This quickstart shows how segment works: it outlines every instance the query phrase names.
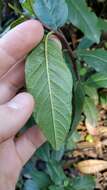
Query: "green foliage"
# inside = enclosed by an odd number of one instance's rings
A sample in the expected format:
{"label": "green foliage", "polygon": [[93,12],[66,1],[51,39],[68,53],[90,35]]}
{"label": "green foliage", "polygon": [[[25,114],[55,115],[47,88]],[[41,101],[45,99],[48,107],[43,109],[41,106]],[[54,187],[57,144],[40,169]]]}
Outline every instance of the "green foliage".
{"label": "green foliage", "polygon": [[101,49],[97,49],[97,50],[90,51],[84,50],[79,50],[77,51],[77,55],[78,55],[80,59],[84,60],[87,64],[98,72],[105,73],[107,72],[107,52],[105,50]]}
{"label": "green foliage", "polygon": [[95,87],[88,85],[87,86],[87,82],[86,85],[84,85],[85,94],[93,100],[96,105],[98,104],[99,100],[97,89]]}
{"label": "green foliage", "polygon": [[[71,107],[72,81],[72,77],[70,71],[65,63],[60,49],[56,43],[51,40],[50,39],[49,41],[47,36],[44,43],[43,41],[28,57],[26,65],[26,78],[27,88],[30,93],[34,96],[36,103],[36,110],[34,110],[34,118],[35,118],[38,125],[43,131],[45,135],[49,141],[55,149],[59,149],[62,144],[63,144],[69,130],[71,121]],[[53,56],[54,53],[54,58]]]}
{"label": "green foliage", "polygon": [[37,186],[34,182],[34,181],[30,179],[25,182],[23,190],[39,190]]}
{"label": "green foliage", "polygon": [[75,130],[69,138],[68,137],[66,148],[67,146],[67,150],[72,150],[76,148],[77,146],[77,142],[80,141],[81,137],[79,133],[76,131]]}
{"label": "green foliage", "polygon": [[77,82],[75,85],[74,90],[74,110],[73,115],[74,113],[71,126],[71,133],[68,135],[72,134],[72,133],[78,124],[81,118],[81,114],[83,110],[83,108],[85,96],[84,86],[81,82]]}
{"label": "green foliage", "polygon": [[85,0],[79,0],[79,3],[78,0],[66,0],[66,1],[68,5],[69,11],[69,15],[68,19],[73,25],[77,27],[84,33],[87,38],[94,42],[97,42],[97,44],[100,40],[100,30],[98,26],[98,20],[95,14],[89,10],[89,9],[86,4]]}
{"label": "green foliage", "polygon": [[35,14],[33,8],[33,7],[36,2],[36,0],[20,0],[21,6],[22,4],[23,9],[29,12],[29,14],[34,15]]}
{"label": "green foliage", "polygon": [[95,186],[94,178],[91,176],[83,176],[79,177],[77,177],[73,180],[72,187],[73,185],[73,190],[93,190]]}
{"label": "green foliage", "polygon": [[63,26],[67,20],[68,16],[68,8],[66,3],[65,0],[47,0],[49,1],[45,0],[36,0],[36,3],[34,7],[34,10],[38,18],[45,24],[55,30],[59,27]]}
{"label": "green foliage", "polygon": [[107,32],[107,21],[101,18],[100,17],[98,23],[99,21],[99,25],[102,31]]}
{"label": "green foliage", "polygon": [[92,75],[91,74],[91,78],[90,76],[89,78],[86,82],[86,84],[92,87],[99,88],[107,88],[107,74],[97,73]]}
{"label": "green foliage", "polygon": [[[23,132],[36,122],[43,132],[48,141],[43,146],[39,148],[34,156],[23,169],[22,174],[21,183],[18,183],[18,190],[75,190],[93,190],[95,185],[94,178],[91,176],[83,176],[79,174],[73,178],[65,175],[63,168],[63,164],[65,163],[64,157],[68,151],[72,152],[77,147],[77,143],[81,138],[80,134],[75,130],[81,120],[89,126],[97,127],[98,115],[97,105],[100,104],[104,107],[107,107],[107,95],[105,91],[107,87],[107,50],[106,39],[107,25],[106,16],[104,16],[104,10],[100,10],[99,14],[93,5],[94,1],[78,0],[13,0],[15,1],[9,0],[9,7],[6,1],[0,0],[0,37],[4,36],[9,30],[28,19],[38,19],[43,24],[45,31],[45,36],[40,44],[28,55],[25,68],[26,78],[26,88],[34,97],[36,104],[33,115],[19,134]],[[54,40],[50,39],[52,34],[56,35],[62,41],[62,49]],[[100,5],[98,0],[96,3]],[[104,2],[100,3],[104,6]]]}
{"label": "green foliage", "polygon": [[83,111],[84,109],[84,113],[86,117],[87,124],[93,127],[96,127],[97,126],[98,114],[97,109],[95,105],[93,100],[91,98],[87,97],[85,99],[84,106]]}

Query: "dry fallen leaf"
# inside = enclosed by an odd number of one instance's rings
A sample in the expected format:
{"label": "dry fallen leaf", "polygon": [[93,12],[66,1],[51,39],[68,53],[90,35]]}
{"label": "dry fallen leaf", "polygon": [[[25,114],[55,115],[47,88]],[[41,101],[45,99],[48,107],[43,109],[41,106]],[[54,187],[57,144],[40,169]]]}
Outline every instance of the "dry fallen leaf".
{"label": "dry fallen leaf", "polygon": [[100,136],[105,135],[103,136],[107,136],[107,127],[97,127],[97,134]]}
{"label": "dry fallen leaf", "polygon": [[77,164],[77,170],[78,168],[80,172],[86,174],[93,174],[101,171],[107,169],[107,161],[101,160],[85,160],[87,161],[82,161]]}

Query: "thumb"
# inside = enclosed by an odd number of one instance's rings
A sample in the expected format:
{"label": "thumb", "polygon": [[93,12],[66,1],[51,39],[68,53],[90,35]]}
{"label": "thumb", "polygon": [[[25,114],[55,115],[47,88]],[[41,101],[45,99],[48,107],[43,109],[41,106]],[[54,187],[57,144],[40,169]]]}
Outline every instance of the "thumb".
{"label": "thumb", "polygon": [[32,113],[34,107],[34,103],[33,99],[31,95],[27,93],[21,93],[19,94],[9,102],[3,105],[0,105],[0,142],[1,142],[12,136],[14,136],[21,128],[26,122],[29,118]]}

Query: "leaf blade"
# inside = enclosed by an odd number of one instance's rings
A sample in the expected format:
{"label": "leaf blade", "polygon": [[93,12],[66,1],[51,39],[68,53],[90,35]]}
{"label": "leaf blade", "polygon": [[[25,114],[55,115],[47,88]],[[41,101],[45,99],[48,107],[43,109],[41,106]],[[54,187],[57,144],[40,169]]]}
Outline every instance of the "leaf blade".
{"label": "leaf blade", "polygon": [[65,23],[67,19],[68,15],[68,8],[66,3],[65,0],[58,0],[60,1],[54,0],[55,1],[51,0],[43,0],[39,1],[41,0],[36,0],[36,2],[34,6],[34,9],[38,18],[39,18],[41,22],[45,24],[55,30],[59,27],[63,26]]}
{"label": "leaf blade", "polygon": [[97,74],[94,74],[90,77],[89,78],[86,82],[86,84],[92,87],[99,88],[107,88],[107,74],[95,73]]}
{"label": "leaf blade", "polygon": [[81,3],[78,3],[78,0],[66,0],[66,1],[68,5],[69,13],[68,19],[72,24],[80,29],[85,35],[85,36],[94,42],[97,42],[98,43],[100,39],[100,30],[98,26],[98,20],[96,16],[93,12],[89,11],[89,9],[86,4],[84,0],[80,0],[79,2]]}
{"label": "leaf blade", "polygon": [[[43,131],[45,135],[54,148],[57,149],[61,146],[65,139],[70,127],[71,117],[71,106],[72,82],[72,78],[71,73],[64,61],[61,50],[60,49],[56,43],[51,40],[46,40],[45,45],[43,41],[30,55],[29,55],[26,66],[26,80],[28,91],[34,96],[36,103],[36,111],[34,111],[34,117],[36,121],[39,126]],[[35,58],[36,60],[36,65],[35,62]],[[45,54],[47,54],[46,56],[45,58]],[[45,47],[45,52],[44,50]],[[53,55],[54,52],[54,57]]]}
{"label": "leaf blade", "polygon": [[107,69],[107,52],[105,50],[101,49],[93,50],[94,51],[82,50],[83,49],[76,51],[77,55],[80,59],[85,61],[90,67],[94,68],[97,72],[106,73]]}

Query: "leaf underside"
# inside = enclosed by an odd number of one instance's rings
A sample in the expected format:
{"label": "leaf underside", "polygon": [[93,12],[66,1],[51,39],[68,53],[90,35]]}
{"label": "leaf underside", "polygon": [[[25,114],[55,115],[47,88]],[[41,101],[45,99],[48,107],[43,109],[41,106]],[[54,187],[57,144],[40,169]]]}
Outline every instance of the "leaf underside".
{"label": "leaf underside", "polygon": [[71,105],[72,89],[72,78],[71,73],[66,64],[64,61],[61,50],[55,42],[51,40],[47,40],[47,42],[45,41],[41,42],[41,44],[35,49],[32,52],[28,57],[26,67],[26,82],[28,91],[32,94],[36,102],[36,108],[34,111],[34,117],[38,125],[42,130],[44,134],[48,140],[55,149],[59,149],[60,147],[63,143],[69,130],[71,121],[71,115],[72,109]]}

